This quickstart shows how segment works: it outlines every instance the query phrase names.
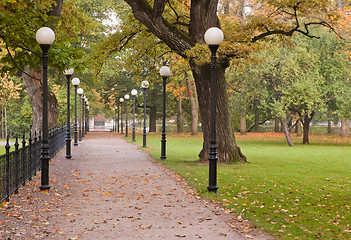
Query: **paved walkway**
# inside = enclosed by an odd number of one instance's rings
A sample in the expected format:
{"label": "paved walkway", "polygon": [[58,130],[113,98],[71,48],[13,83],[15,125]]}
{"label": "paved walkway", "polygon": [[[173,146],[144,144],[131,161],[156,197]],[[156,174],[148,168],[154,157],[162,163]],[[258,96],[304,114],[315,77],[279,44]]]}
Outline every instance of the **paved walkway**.
{"label": "paved walkway", "polygon": [[72,149],[72,160],[65,159],[63,149],[52,161],[50,167],[50,178],[52,187],[49,192],[42,192],[38,190],[40,176],[37,176],[25,186],[21,188],[19,194],[13,196],[8,204],[0,209],[0,239],[108,239],[206,239],[210,240],[231,239],[272,239],[266,234],[257,232],[247,225],[247,220],[238,222],[233,214],[224,212],[222,208],[192,194],[192,190],[171,172],[160,164],[153,161],[146,152],[139,150],[132,144],[127,143],[122,137],[112,133],[89,133],[77,146]]}

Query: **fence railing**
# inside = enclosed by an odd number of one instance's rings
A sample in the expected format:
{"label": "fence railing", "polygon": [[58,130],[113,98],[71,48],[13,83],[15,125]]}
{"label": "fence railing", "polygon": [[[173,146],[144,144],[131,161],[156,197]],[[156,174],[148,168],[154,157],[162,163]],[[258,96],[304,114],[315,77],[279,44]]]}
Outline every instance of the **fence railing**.
{"label": "fence railing", "polygon": [[[9,138],[7,138],[7,142],[5,147],[6,153],[0,156],[0,203],[5,200],[8,201],[9,197],[12,193],[17,193],[20,186],[25,185],[27,180],[31,180],[33,175],[40,169],[40,161],[42,141],[41,133],[36,131],[35,132],[33,137],[31,133],[26,140],[24,133],[21,139],[17,137],[12,148],[9,143]],[[50,149],[50,157],[54,157],[60,149],[61,149],[65,146],[66,126],[53,129],[49,131],[49,135],[48,137]]]}

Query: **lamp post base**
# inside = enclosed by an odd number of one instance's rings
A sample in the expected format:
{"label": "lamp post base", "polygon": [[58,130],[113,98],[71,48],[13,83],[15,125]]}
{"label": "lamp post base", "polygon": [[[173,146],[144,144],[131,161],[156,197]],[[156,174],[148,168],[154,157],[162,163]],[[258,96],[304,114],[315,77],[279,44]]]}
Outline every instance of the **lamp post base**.
{"label": "lamp post base", "polygon": [[213,193],[218,194],[217,189],[218,191],[218,187],[216,186],[208,186],[207,188],[209,192],[215,192]]}
{"label": "lamp post base", "polygon": [[71,159],[73,157],[70,155],[66,155],[65,158],[67,159]]}
{"label": "lamp post base", "polygon": [[43,185],[38,188],[42,191],[47,190],[48,190],[52,187],[49,185]]}

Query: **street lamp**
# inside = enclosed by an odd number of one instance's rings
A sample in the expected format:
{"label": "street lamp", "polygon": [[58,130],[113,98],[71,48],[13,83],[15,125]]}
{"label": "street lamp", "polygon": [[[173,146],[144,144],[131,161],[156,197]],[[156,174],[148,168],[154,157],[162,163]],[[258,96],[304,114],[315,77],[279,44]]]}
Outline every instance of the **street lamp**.
{"label": "street lamp", "polygon": [[85,135],[87,134],[88,130],[88,113],[89,103],[88,98],[86,98],[86,102],[85,115]]}
{"label": "street lamp", "polygon": [[79,96],[79,141],[83,140],[82,139],[81,126],[82,128],[81,117],[81,100],[83,92],[84,92],[82,88],[78,88],[77,92]]}
{"label": "street lamp", "polygon": [[135,96],[137,95],[138,91],[135,89],[134,88],[131,92],[131,93],[133,97],[133,121],[132,136],[132,142],[133,142],[137,141],[135,139]]}
{"label": "street lamp", "polygon": [[209,163],[209,185],[207,188],[209,192],[213,192],[217,193],[218,188],[217,183],[217,163],[218,159],[217,154],[216,131],[216,71],[216,60],[217,58],[216,53],[220,45],[223,41],[224,36],[222,31],[219,28],[213,27],[207,30],[204,36],[206,42],[209,46],[211,53],[211,97],[211,102],[210,109],[211,113],[210,138]]}
{"label": "street lamp", "polygon": [[48,59],[48,51],[55,39],[55,34],[50,28],[46,27],[41,27],[36,33],[36,40],[40,46],[42,50],[43,76],[42,74],[43,82],[43,103],[42,130],[43,134],[42,138],[41,157],[41,183],[40,190],[46,190],[50,189],[49,180],[49,164],[50,158],[49,154],[48,133],[48,86],[47,81]]}
{"label": "street lamp", "polygon": [[128,137],[128,101],[130,97],[127,93],[124,97],[126,101],[126,124],[125,137]]}
{"label": "street lamp", "polygon": [[124,102],[124,98],[120,98],[119,101],[120,101],[121,109],[121,119],[120,120],[121,132],[123,135],[123,119],[122,115],[123,117],[122,103]]}
{"label": "street lamp", "polygon": [[64,73],[67,79],[67,120],[66,139],[66,156],[64,156],[68,159],[71,159],[71,137],[70,118],[70,79],[74,72],[74,69],[71,68],[71,69],[66,70]]}
{"label": "street lamp", "polygon": [[88,104],[87,109],[87,132],[89,132],[89,108],[90,108]]}
{"label": "street lamp", "polygon": [[167,78],[171,75],[170,68],[167,66],[163,66],[160,70],[160,74],[163,79],[163,112],[162,125],[161,144],[161,154],[160,158],[162,159],[166,159],[166,133],[165,124],[166,106],[166,82]]}
{"label": "street lamp", "polygon": [[75,89],[75,115],[74,132],[74,146],[78,146],[78,131],[77,126],[78,128],[77,123],[77,88],[80,82],[81,81],[77,78],[73,78],[72,81],[72,83]]}
{"label": "street lamp", "polygon": [[117,128],[116,117],[117,106],[115,106],[114,109],[114,127],[113,132],[117,132]]}
{"label": "street lamp", "polygon": [[143,88],[144,98],[144,114],[143,131],[143,143],[142,147],[147,147],[146,144],[146,91],[149,86],[149,82],[145,80],[141,82],[141,88]]}
{"label": "street lamp", "polygon": [[83,138],[85,134],[85,107],[86,97],[84,94],[82,97],[82,122],[81,133],[81,137]]}

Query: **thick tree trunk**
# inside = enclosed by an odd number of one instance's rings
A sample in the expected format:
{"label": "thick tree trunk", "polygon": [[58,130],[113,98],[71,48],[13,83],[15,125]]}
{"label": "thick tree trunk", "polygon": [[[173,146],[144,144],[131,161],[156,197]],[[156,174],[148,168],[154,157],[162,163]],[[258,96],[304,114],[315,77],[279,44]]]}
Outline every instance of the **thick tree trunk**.
{"label": "thick tree trunk", "polygon": [[279,122],[280,122],[279,118],[275,118],[275,125],[274,132],[276,133],[280,133],[281,131],[280,132]]}
{"label": "thick tree trunk", "polygon": [[303,144],[309,144],[309,130],[310,124],[315,113],[313,111],[310,115],[310,116],[307,114],[305,115],[304,120],[302,123],[303,125]]}
{"label": "thick tree trunk", "polygon": [[149,128],[149,132],[156,132],[156,116],[157,110],[156,112],[156,107],[152,106],[150,108]]}
{"label": "thick tree trunk", "polygon": [[342,118],[341,121],[341,137],[348,137],[350,136],[349,129],[349,119],[345,118]]}
{"label": "thick tree trunk", "polygon": [[[25,70],[27,74],[23,74],[22,78],[31,102],[32,111],[33,115],[32,126],[32,131],[42,131],[42,120],[43,116],[42,107],[43,106],[42,102],[42,98],[43,90],[41,73],[42,69],[40,67],[34,71],[30,71],[28,65]],[[58,118],[58,103],[56,98],[54,94],[49,91],[48,98],[49,102],[48,103],[48,125],[49,129],[56,126]]]}
{"label": "thick tree trunk", "polygon": [[247,134],[246,121],[246,112],[244,108],[242,106],[240,113],[240,133],[241,135],[245,135]]}
{"label": "thick tree trunk", "polygon": [[327,133],[330,134],[332,133],[331,118],[332,112],[331,108],[329,108],[328,113],[328,126]]}
{"label": "thick tree trunk", "polygon": [[[238,162],[242,163],[246,162],[246,157],[242,154],[240,149],[236,144],[234,134],[231,125],[229,112],[227,90],[224,75],[224,69],[218,65],[217,68],[217,81],[216,104],[216,125],[218,153],[218,158],[220,162]],[[197,89],[200,110],[202,122],[203,138],[204,138],[203,147],[199,155],[200,159],[207,160],[209,155],[210,135],[210,103],[211,99],[209,98],[210,94],[210,75],[211,68],[208,64],[200,66],[191,63],[191,66],[195,80]]]}
{"label": "thick tree trunk", "polygon": [[198,121],[199,113],[197,97],[197,93],[196,88],[192,87],[191,79],[190,78],[187,72],[185,72],[187,88],[189,97],[191,110],[192,118],[191,131],[191,135],[197,135],[198,131]]}
{"label": "thick tree trunk", "polygon": [[291,137],[288,126],[288,117],[284,118],[280,118],[282,129],[283,127],[283,131],[285,135],[287,142],[289,146],[294,146],[294,144]]}
{"label": "thick tree trunk", "polygon": [[178,100],[177,98],[176,108],[177,106],[177,131],[178,133],[183,132],[183,127],[182,110],[182,102],[180,96]]}

